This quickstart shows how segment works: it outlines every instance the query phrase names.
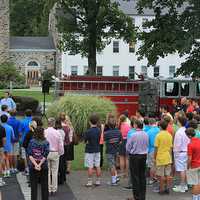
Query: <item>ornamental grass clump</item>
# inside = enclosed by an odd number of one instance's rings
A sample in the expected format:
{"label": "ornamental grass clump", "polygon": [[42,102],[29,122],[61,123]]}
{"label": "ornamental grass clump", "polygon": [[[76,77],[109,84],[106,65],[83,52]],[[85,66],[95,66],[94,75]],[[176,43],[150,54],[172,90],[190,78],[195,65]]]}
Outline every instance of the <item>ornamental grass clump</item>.
{"label": "ornamental grass clump", "polygon": [[48,107],[47,116],[50,117],[58,117],[60,112],[65,112],[70,118],[74,127],[76,134],[80,136],[87,130],[89,123],[88,118],[89,120],[89,116],[93,113],[97,113],[99,116],[101,121],[105,121],[106,119],[107,114],[113,112],[111,113],[116,114],[116,108],[114,104],[109,100],[101,97],[93,96],[70,95],[69,95],[66,95],[59,100],[54,102],[51,106]]}

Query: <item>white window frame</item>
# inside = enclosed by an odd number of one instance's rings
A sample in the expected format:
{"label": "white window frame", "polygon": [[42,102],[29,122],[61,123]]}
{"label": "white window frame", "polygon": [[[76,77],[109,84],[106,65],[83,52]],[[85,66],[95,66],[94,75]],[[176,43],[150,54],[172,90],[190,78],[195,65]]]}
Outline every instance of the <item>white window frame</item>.
{"label": "white window frame", "polygon": [[116,65],[114,66],[113,67],[113,76],[119,76],[119,68],[121,68],[117,65]]}
{"label": "white window frame", "polygon": [[[78,75],[78,66],[76,65],[71,66],[71,75],[74,75],[75,76]],[[74,69],[76,69],[74,70]],[[74,68],[74,69],[73,68]],[[75,72],[75,73],[74,73]]]}
{"label": "white window frame", "polygon": [[[160,66],[154,66],[154,68],[153,73],[154,77],[159,77],[160,75]],[[158,74],[156,71],[155,73],[156,69],[158,69]]]}
{"label": "white window frame", "polygon": [[[133,66],[129,66],[129,75],[129,79],[134,80],[135,78],[135,70],[135,66],[131,65]],[[133,68],[134,70],[132,72],[130,69]]]}
{"label": "white window frame", "polygon": [[119,53],[119,41],[113,41],[113,53]]}
{"label": "white window frame", "polygon": [[[99,76],[103,76],[103,66],[97,66],[96,71],[96,75]],[[102,69],[99,71],[100,67]],[[101,73],[98,72],[100,72],[101,70]]]}

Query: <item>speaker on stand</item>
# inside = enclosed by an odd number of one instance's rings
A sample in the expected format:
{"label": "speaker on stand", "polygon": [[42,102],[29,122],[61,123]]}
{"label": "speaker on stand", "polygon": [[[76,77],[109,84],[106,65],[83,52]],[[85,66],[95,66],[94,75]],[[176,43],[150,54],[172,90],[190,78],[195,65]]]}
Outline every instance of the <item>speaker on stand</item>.
{"label": "speaker on stand", "polygon": [[43,97],[43,110],[42,117],[45,117],[47,120],[46,111],[46,107],[45,109],[46,105],[46,94],[49,94],[50,84],[50,80],[43,80],[42,83],[42,92],[44,96]]}

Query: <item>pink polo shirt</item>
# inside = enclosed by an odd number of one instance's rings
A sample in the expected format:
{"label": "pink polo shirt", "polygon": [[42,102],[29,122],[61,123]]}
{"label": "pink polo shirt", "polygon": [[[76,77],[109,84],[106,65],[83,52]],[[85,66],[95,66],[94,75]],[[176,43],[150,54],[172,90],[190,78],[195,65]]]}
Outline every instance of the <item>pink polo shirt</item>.
{"label": "pink polo shirt", "polygon": [[60,132],[52,127],[48,127],[45,131],[45,136],[48,142],[49,142],[50,152],[52,151],[53,152],[58,152],[60,156],[64,154],[64,146],[61,134],[60,133]]}
{"label": "pink polo shirt", "polygon": [[122,135],[123,139],[127,139],[127,135],[129,131],[131,128],[128,122],[123,122],[122,124],[121,122],[120,131]]}

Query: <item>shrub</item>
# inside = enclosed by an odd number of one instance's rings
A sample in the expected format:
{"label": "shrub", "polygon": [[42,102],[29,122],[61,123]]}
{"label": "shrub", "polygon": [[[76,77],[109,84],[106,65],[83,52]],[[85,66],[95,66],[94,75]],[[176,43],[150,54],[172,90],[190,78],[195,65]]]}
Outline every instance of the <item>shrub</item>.
{"label": "shrub", "polygon": [[88,119],[91,113],[97,113],[99,116],[101,121],[105,121],[106,119],[107,113],[111,112],[115,114],[116,114],[116,108],[114,104],[109,100],[104,98],[92,96],[69,95],[63,97],[58,101],[54,102],[49,108],[48,106],[47,116],[50,117],[56,117],[58,116],[60,112],[66,112],[67,114],[70,118],[75,129],[75,132],[80,136],[85,132],[88,127]]}
{"label": "shrub", "polygon": [[17,111],[22,112],[23,112],[27,109],[31,109],[33,112],[34,113],[36,112],[39,105],[39,101],[31,97],[24,97],[18,96],[14,96],[12,97],[15,102],[16,102],[17,106]]}

